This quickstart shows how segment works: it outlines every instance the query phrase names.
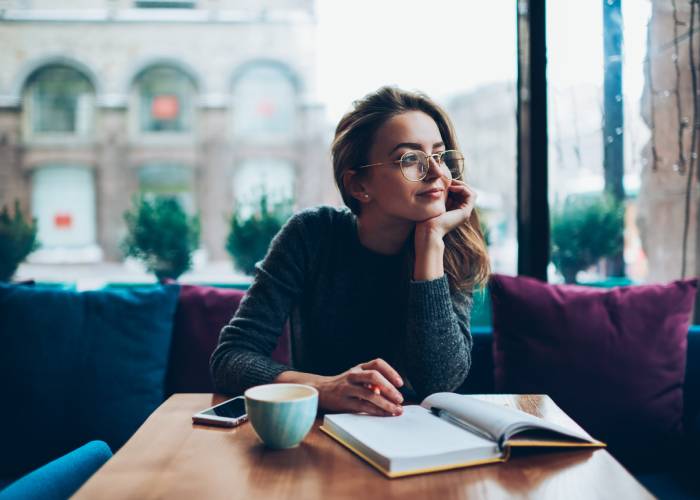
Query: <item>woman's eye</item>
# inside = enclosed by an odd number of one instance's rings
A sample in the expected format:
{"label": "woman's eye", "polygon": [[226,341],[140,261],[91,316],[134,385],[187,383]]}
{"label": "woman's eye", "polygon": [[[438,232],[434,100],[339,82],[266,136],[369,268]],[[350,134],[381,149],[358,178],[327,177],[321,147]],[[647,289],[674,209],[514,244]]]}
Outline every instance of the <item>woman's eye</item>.
{"label": "woman's eye", "polygon": [[409,153],[402,156],[404,162],[414,162],[418,161],[418,158],[416,154],[412,153]]}

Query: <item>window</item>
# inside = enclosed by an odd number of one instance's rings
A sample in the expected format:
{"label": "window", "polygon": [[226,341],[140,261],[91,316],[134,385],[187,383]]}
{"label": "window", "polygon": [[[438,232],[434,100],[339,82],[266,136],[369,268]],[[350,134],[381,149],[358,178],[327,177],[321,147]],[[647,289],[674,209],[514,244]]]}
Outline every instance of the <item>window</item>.
{"label": "window", "polygon": [[452,98],[447,103],[447,110],[456,126],[458,141],[466,159],[464,176],[467,182],[476,189],[478,210],[489,248],[492,267],[499,272],[515,274],[517,257],[517,226],[515,218],[516,200],[515,184],[516,126],[513,113],[516,103],[514,83],[505,81],[478,88]]}
{"label": "window", "polygon": [[136,86],[138,90],[138,109],[139,131],[149,133],[173,132],[177,133],[190,132],[193,128],[195,86],[192,80],[180,70],[166,66],[156,66],[143,71],[136,80]]}
{"label": "window", "polygon": [[516,19],[517,5],[512,1],[475,2],[431,1],[429,9],[421,0],[404,0],[398,9],[394,3],[358,0],[340,8],[335,2],[319,2],[318,87],[321,100],[326,103],[330,122],[329,133],[331,140],[334,127],[356,99],[384,85],[396,85],[403,89],[422,91],[446,109],[455,127],[459,144],[465,155],[465,180],[478,192],[477,205],[486,228],[492,267],[495,272],[513,274],[517,272],[516,165],[516,112],[515,87],[517,68]]}
{"label": "window", "polygon": [[291,138],[295,127],[296,115],[296,92],[293,84],[288,75],[276,66],[260,64],[247,69],[234,84],[233,93],[233,130],[236,138],[243,138],[257,142],[270,142],[274,140],[282,140]]}
{"label": "window", "polygon": [[183,165],[166,163],[154,162],[142,166],[138,172],[139,186],[140,192],[146,196],[171,196],[176,198],[182,205],[186,212],[193,215],[196,211],[196,206],[194,192],[194,179],[193,170],[189,167]]}
{"label": "window", "polygon": [[[698,224],[697,201],[691,189],[697,181],[688,182],[688,175],[697,175],[697,152],[692,145],[692,123],[699,118],[693,116],[693,88],[691,71],[690,10],[694,7],[697,21],[700,9],[692,1],[675,4],[666,9],[652,9],[651,2],[622,2],[618,0],[596,3],[564,0],[547,4],[548,85],[549,97],[549,193],[550,209],[553,214],[551,278],[585,283],[622,284],[632,282],[657,282],[698,274],[697,244],[694,235]],[[618,237],[620,244],[616,252],[605,244]],[[606,197],[614,202],[590,208]],[[569,270],[560,257],[568,252]],[[587,226],[585,220],[599,220],[595,226]],[[569,236],[576,232],[582,236],[576,241]],[[695,34],[695,51],[700,42]]]}
{"label": "window", "polygon": [[273,159],[257,159],[255,160],[246,160],[239,165],[235,172],[233,180],[233,188],[236,210],[242,218],[246,218],[258,208],[262,196],[266,195],[270,205],[294,200],[294,192],[295,176],[293,164],[285,160]]}
{"label": "window", "polygon": [[35,171],[32,180],[32,203],[33,215],[38,221],[38,238],[41,244],[41,250],[64,249],[78,249],[95,245],[96,240],[95,215],[95,195],[93,171],[87,167],[56,165],[39,168]]}
{"label": "window", "polygon": [[28,122],[30,135],[70,135],[85,136],[91,131],[94,117],[94,90],[88,79],[75,69],[66,66],[54,65],[37,70],[29,79],[25,96],[25,101],[28,106]]}

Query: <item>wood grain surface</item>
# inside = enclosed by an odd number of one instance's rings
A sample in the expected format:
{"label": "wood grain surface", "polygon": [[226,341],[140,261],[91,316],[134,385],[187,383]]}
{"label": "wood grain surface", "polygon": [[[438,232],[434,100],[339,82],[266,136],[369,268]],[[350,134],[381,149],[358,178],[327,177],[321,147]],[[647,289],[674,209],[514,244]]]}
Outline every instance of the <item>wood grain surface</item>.
{"label": "wood grain surface", "polygon": [[[296,449],[277,451],[265,449],[248,422],[233,430],[191,424],[191,416],[198,411],[223,400],[221,396],[206,394],[175,394],[155,411],[135,434],[74,496],[79,499],[140,499],[163,498],[173,499],[276,498],[312,499],[316,498],[368,500],[373,499],[457,498],[484,499],[506,498],[579,499],[611,498],[620,499],[653,498],[651,494],[604,449],[592,450],[586,449],[530,452],[520,449],[508,462],[396,479],[389,479],[317,429],[322,419],[317,420],[311,432]],[[479,398],[520,409],[565,426],[579,427],[546,396],[532,395],[484,395]]]}

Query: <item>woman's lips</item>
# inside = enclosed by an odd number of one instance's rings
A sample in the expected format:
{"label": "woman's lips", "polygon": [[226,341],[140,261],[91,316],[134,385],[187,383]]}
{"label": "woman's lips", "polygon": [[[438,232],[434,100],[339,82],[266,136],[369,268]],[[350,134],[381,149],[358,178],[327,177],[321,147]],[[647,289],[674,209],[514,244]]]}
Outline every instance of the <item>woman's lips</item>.
{"label": "woman's lips", "polygon": [[438,199],[442,198],[443,190],[437,189],[435,190],[431,190],[417,194],[417,196],[422,197],[433,199]]}

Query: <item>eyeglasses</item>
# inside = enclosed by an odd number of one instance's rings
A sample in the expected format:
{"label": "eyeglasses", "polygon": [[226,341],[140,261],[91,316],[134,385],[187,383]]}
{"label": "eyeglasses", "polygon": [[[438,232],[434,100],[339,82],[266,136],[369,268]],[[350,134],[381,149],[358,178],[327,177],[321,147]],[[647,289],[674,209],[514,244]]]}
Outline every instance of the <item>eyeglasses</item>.
{"label": "eyeglasses", "polygon": [[[405,179],[412,182],[417,182],[422,180],[427,176],[429,169],[429,162],[432,158],[444,174],[449,174],[452,179],[460,179],[463,173],[464,165],[464,157],[461,152],[454,150],[447,150],[442,152],[429,155],[419,150],[405,152],[399,160],[392,161],[391,163],[400,165],[402,174]],[[357,167],[357,170],[374,166],[385,165],[386,161],[381,163],[370,164]]]}

